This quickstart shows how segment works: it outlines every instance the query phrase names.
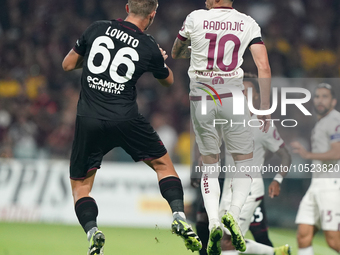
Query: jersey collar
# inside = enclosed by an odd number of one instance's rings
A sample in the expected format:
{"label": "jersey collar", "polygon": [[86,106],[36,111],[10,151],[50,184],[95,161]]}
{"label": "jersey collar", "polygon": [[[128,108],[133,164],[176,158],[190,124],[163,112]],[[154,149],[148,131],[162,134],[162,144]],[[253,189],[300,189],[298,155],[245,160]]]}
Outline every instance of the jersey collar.
{"label": "jersey collar", "polygon": [[124,21],[124,20],[120,18],[116,20],[122,25],[122,26],[126,28],[134,31],[137,32],[137,31],[143,33],[143,31],[135,25],[133,23],[126,21]]}
{"label": "jersey collar", "polygon": [[220,6],[222,7],[213,7],[213,9],[235,9],[232,7],[226,7]]}

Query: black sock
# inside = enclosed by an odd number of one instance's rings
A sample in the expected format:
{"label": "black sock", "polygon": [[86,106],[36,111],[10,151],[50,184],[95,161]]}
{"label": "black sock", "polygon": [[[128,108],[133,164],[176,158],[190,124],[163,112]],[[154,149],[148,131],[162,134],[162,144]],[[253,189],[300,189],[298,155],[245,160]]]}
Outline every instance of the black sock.
{"label": "black sock", "polygon": [[273,247],[273,245],[270,239],[269,238],[268,233],[267,231],[263,231],[263,232],[252,233],[254,238],[256,242],[269,246]]}
{"label": "black sock", "polygon": [[97,227],[96,219],[98,214],[98,208],[96,203],[94,199],[90,197],[83,197],[76,202],[75,207],[75,211],[78,219],[86,234],[91,228],[96,227]]}
{"label": "black sock", "polygon": [[200,255],[207,255],[207,250],[206,252],[207,246],[207,245],[209,237],[209,230],[208,225],[210,225],[206,222],[198,222],[200,221],[196,222],[196,226],[197,234],[201,240],[202,242],[202,248],[199,252]]}
{"label": "black sock", "polygon": [[161,179],[159,182],[160,191],[163,197],[166,199],[170,206],[173,213],[176,212],[184,212],[183,195],[183,188],[180,179],[176,177],[172,176]]}

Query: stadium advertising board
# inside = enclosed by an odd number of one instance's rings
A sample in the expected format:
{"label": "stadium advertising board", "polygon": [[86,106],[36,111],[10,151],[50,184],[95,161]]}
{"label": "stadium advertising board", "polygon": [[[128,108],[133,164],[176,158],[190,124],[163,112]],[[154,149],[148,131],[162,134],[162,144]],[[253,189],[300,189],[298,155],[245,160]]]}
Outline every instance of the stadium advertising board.
{"label": "stadium advertising board", "polygon": [[[0,221],[49,222],[71,224],[77,224],[77,219],[73,209],[73,203],[69,180],[69,161],[63,160],[54,160],[50,161],[38,160],[21,161],[17,160],[2,160],[0,162],[0,193],[2,198],[0,202]],[[156,174],[141,162],[136,168],[136,163],[112,163],[104,162],[97,175],[92,194],[102,209],[98,217],[98,222],[102,225],[140,226],[151,227],[156,225],[160,227],[168,227],[172,220],[170,208],[159,192]],[[185,202],[190,204],[193,198],[192,190],[189,190],[189,172],[188,167],[178,165],[177,170],[182,180],[185,191]]]}

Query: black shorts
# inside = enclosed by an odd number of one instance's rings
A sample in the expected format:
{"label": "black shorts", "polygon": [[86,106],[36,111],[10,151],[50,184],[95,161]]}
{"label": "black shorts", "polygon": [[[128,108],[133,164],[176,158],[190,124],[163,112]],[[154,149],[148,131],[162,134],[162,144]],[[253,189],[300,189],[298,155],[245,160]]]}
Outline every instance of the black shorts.
{"label": "black shorts", "polygon": [[155,159],[164,156],[167,152],[157,133],[150,124],[141,114],[137,118],[125,121],[112,121],[90,118],[81,116],[77,116],[76,121],[75,135],[72,148],[70,167],[70,179],[84,179],[89,171],[100,168],[103,156],[115,147],[121,147],[132,157],[135,162]]}

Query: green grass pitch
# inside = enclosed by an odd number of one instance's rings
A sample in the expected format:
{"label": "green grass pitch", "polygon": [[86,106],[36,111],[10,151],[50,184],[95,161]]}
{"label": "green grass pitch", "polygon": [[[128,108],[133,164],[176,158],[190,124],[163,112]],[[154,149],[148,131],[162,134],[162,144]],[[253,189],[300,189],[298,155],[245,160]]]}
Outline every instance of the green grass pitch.
{"label": "green grass pitch", "polygon": [[[76,226],[44,224],[8,223],[0,222],[0,255],[86,255],[88,243],[85,234],[80,226]],[[156,255],[160,254],[165,255],[173,255],[198,254],[187,251],[181,238],[171,234],[171,230],[161,229],[156,226],[152,228],[147,229],[139,228],[105,227],[100,228],[106,236],[105,255],[112,255],[116,254],[123,255]],[[276,229],[272,228],[270,231],[270,237],[275,245],[282,245],[288,242],[293,248],[293,255],[297,254],[295,235],[295,230],[281,229]],[[314,247],[315,255],[330,255],[337,254],[328,248],[324,239],[323,235],[319,234],[315,236]]]}

